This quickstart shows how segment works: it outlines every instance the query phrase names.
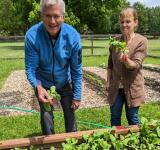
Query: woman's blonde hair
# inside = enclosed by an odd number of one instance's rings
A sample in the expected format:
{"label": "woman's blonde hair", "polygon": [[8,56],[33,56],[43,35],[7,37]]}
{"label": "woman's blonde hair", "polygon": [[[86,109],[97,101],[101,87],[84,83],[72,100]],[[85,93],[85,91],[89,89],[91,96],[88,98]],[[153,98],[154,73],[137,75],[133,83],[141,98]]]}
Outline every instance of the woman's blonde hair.
{"label": "woman's blonde hair", "polygon": [[124,9],[120,12],[119,19],[120,17],[120,19],[124,17],[126,14],[126,12],[131,12],[132,16],[133,15],[135,22],[137,20],[138,22],[138,16],[137,11],[133,8],[126,8]]}

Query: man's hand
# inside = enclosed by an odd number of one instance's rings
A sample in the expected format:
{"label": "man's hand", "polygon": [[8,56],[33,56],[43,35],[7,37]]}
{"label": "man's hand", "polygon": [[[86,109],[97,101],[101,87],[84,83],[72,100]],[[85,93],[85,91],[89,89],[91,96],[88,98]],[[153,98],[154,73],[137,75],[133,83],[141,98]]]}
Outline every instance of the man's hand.
{"label": "man's hand", "polygon": [[72,107],[74,111],[75,110],[78,109],[81,103],[80,100],[74,100],[73,99],[71,109]]}
{"label": "man's hand", "polygon": [[44,103],[49,103],[53,106],[54,105],[56,100],[49,99],[49,96],[46,90],[47,89],[45,89],[40,85],[38,85],[37,88],[38,96],[38,100]]}

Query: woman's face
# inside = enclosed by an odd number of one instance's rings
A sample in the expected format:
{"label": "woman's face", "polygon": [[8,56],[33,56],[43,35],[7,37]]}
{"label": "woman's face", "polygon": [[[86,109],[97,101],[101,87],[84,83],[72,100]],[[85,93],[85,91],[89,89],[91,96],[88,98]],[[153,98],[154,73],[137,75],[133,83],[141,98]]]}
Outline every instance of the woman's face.
{"label": "woman's face", "polygon": [[127,11],[125,12],[124,12],[123,16],[120,17],[120,29],[122,33],[122,34],[127,35],[131,35],[129,34],[134,33],[135,27],[136,27],[138,23],[137,20],[135,20],[133,15],[132,12]]}
{"label": "woman's face", "polygon": [[60,5],[56,4],[55,5],[51,5],[45,8],[44,12],[42,14],[42,18],[44,23],[47,30],[54,39],[57,35],[60,29],[61,25],[64,21],[64,16],[61,9]]}

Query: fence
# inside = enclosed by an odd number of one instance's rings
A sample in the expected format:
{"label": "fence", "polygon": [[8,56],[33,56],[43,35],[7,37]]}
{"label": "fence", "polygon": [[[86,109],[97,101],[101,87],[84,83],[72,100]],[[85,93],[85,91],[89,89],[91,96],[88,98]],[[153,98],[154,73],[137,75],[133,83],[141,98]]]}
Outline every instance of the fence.
{"label": "fence", "polygon": [[[96,50],[95,42],[96,44],[97,40],[102,41],[107,40],[110,38],[108,37],[119,36],[119,34],[82,34],[81,36],[82,40],[85,39],[83,40],[88,40],[90,43],[90,45],[86,47],[88,47],[90,51],[90,54],[89,55],[97,55],[95,54],[94,54]],[[10,36],[4,37],[0,36],[0,42],[13,41],[22,41],[24,40],[24,36]],[[148,35],[144,34],[144,36],[145,36],[149,39],[159,39],[160,37],[160,36],[156,36]],[[106,49],[103,44],[100,45],[104,47],[104,49]],[[103,53],[100,55],[104,55],[104,51]],[[150,54],[149,57],[152,57]],[[86,53],[88,54],[88,52]],[[153,57],[155,57],[154,55]]]}

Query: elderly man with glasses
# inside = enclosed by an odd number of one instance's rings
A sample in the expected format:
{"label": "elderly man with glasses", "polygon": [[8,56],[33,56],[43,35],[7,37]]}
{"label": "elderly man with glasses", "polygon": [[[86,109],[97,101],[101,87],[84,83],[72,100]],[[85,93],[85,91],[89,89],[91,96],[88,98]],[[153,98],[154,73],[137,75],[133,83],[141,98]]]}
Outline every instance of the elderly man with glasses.
{"label": "elderly man with glasses", "polygon": [[65,125],[66,132],[72,132],[77,131],[76,120],[74,111],[80,106],[81,95],[82,87],[82,50],[80,36],[78,32],[71,26],[65,23],[64,22],[65,4],[63,0],[41,0],[40,5],[40,9],[41,13],[42,21],[35,25],[30,28],[27,32],[25,36],[25,66],[27,78],[34,89],[40,106],[41,124],[43,134],[47,135],[55,133],[54,128],[54,119],[53,110],[49,111],[45,110],[44,103],[50,104],[51,108],[55,106],[55,99],[49,100],[49,96],[47,91],[51,86],[55,86],[57,91],[61,96],[60,102],[63,110],[64,115]]}

